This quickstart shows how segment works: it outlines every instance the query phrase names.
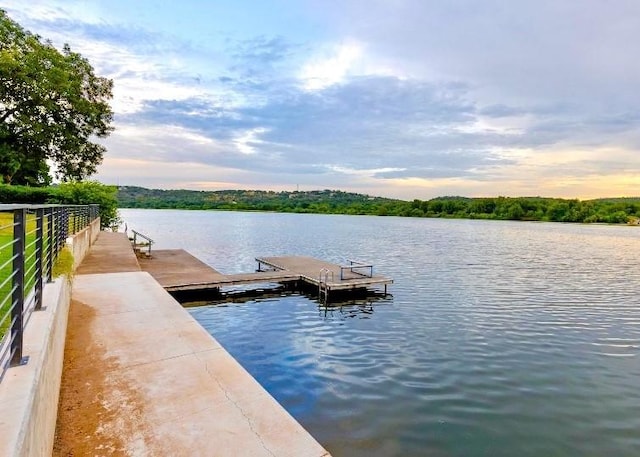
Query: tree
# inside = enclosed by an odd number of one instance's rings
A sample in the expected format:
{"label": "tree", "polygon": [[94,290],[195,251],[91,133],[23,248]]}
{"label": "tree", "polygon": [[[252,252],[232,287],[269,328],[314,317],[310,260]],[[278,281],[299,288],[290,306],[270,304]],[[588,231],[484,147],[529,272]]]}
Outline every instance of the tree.
{"label": "tree", "polygon": [[120,222],[117,197],[118,190],[117,186],[104,185],[97,182],[85,181],[83,182],[71,182],[63,183],[55,187],[51,187],[51,195],[49,199],[50,203],[71,204],[77,204],[81,205],[90,204],[98,204],[102,228],[108,228]]}
{"label": "tree", "polygon": [[519,220],[523,217],[524,213],[524,211],[521,205],[517,202],[512,202],[508,207],[506,214],[506,218],[512,220]]}
{"label": "tree", "polygon": [[50,183],[48,161],[55,164],[57,177],[65,181],[82,179],[94,173],[102,160],[105,147],[93,141],[94,137],[103,138],[110,134],[113,114],[108,102],[112,97],[113,82],[106,78],[96,76],[88,61],[65,44],[62,51],[58,51],[51,43],[25,30],[7,16],[6,11],[0,11],[0,182],[17,184],[42,185]]}

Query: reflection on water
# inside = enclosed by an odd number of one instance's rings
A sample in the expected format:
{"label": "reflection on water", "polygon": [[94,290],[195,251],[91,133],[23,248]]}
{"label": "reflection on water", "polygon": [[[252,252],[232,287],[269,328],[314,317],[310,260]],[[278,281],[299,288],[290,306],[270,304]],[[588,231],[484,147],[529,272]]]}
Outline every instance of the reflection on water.
{"label": "reflection on water", "polygon": [[340,306],[331,306],[323,305],[319,306],[319,313],[326,319],[334,319],[357,318],[367,319],[374,311],[373,301],[368,303],[352,304],[347,304]]}
{"label": "reflection on water", "polygon": [[[256,303],[282,298],[288,295],[299,294],[291,285],[269,284],[259,287],[254,284],[248,286],[224,288],[220,291],[215,290],[207,291],[197,291],[198,299],[194,300],[190,298],[184,299],[178,294],[174,294],[179,302],[186,308],[192,308],[206,306],[225,306],[229,304]],[[328,303],[318,298],[317,294],[309,293],[303,294],[318,304],[319,312],[323,313],[326,318],[343,315],[349,317],[355,317],[359,314],[372,314],[374,310],[373,305],[379,302],[392,302],[392,294],[384,293],[374,290],[365,290],[352,293],[335,294]]]}
{"label": "reflection on water", "polygon": [[[345,256],[373,262],[380,273],[395,279],[391,297],[367,299],[325,308],[309,296],[287,291],[220,304],[189,308],[194,317],[218,339],[263,386],[335,456],[584,456],[640,456],[640,308],[637,297],[640,286],[638,228],[534,223],[240,213],[156,211],[124,211],[128,225],[149,234],[162,248],[183,247],[226,274],[251,270],[254,257],[264,255],[308,255],[340,263]],[[183,226],[194,228],[187,235]]]}

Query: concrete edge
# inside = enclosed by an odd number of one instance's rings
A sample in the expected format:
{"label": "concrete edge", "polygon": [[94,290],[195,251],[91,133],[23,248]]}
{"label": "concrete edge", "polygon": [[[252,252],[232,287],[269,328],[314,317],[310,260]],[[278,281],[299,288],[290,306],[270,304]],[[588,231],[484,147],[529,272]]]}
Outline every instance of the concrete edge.
{"label": "concrete edge", "polygon": [[30,358],[26,365],[9,369],[0,385],[0,437],[0,455],[15,456],[50,456],[53,449],[67,326],[71,292],[71,286],[66,277],[60,277],[53,282],[45,285],[43,293],[43,311],[34,311],[25,330],[23,353]]}
{"label": "concrete edge", "polygon": [[73,255],[74,261],[73,270],[77,269],[80,264],[89,251],[90,247],[94,244],[100,231],[100,218],[97,218],[82,230],[71,236],[67,239],[67,243]]}

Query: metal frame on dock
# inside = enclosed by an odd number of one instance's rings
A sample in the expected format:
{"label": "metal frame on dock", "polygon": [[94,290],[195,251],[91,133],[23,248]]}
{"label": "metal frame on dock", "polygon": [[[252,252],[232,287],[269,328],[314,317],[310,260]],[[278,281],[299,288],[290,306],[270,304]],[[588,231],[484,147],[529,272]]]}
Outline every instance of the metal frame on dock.
{"label": "metal frame on dock", "polygon": [[[326,301],[331,291],[342,291],[367,288],[379,286],[384,286],[385,294],[387,293],[387,285],[392,284],[394,280],[381,276],[373,276],[373,265],[362,262],[350,260],[348,265],[340,265],[327,262],[315,258],[300,256],[292,256],[288,257],[262,257],[256,258],[258,265],[258,270],[262,271],[262,265],[265,265],[276,271],[290,271],[300,275],[300,279],[308,284],[318,287],[319,296]],[[353,270],[368,268],[370,273],[368,274]]]}

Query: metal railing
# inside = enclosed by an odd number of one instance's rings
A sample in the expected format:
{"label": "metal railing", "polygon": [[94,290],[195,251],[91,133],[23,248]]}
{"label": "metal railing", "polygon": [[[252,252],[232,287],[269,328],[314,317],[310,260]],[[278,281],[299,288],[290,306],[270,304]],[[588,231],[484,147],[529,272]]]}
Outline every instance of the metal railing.
{"label": "metal railing", "polygon": [[[148,251],[144,254],[148,257],[151,257],[151,248],[154,241],[149,237],[139,232],[132,230],[133,235],[132,244],[133,248],[136,253],[140,252],[141,254],[143,249],[145,249]],[[145,241],[138,242],[138,238],[140,238]]]}
{"label": "metal railing", "polygon": [[[340,279],[343,280],[345,271],[349,271],[350,273],[354,273],[358,275],[370,278],[373,276],[373,265],[358,261],[354,260],[347,260],[349,263],[349,265],[340,266]],[[358,270],[366,270],[370,270],[367,272],[363,272]]]}
{"label": "metal railing", "polygon": [[40,205],[0,204],[0,383],[8,368],[26,363],[23,353],[23,338],[24,330],[33,312],[43,309],[42,304],[44,283],[52,281],[54,264],[66,242],[67,237],[80,231],[86,227],[100,215],[98,205]]}
{"label": "metal railing", "polygon": [[[322,268],[320,271],[318,283],[318,296],[320,301],[324,303],[328,302],[329,284],[330,280],[332,283],[334,280],[334,272],[327,268]],[[322,301],[324,296],[324,302]]]}

